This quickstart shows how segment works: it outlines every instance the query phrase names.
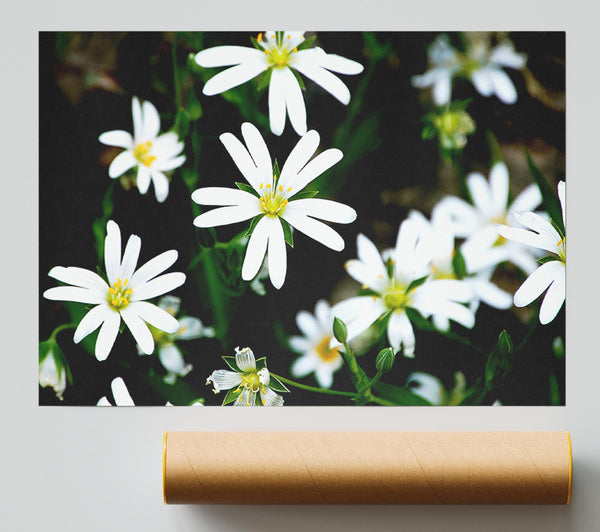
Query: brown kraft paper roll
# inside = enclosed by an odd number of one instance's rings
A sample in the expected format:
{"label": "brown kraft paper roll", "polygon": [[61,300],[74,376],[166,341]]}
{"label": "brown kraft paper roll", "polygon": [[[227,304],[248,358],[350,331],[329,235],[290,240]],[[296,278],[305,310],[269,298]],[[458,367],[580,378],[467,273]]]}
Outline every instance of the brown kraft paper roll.
{"label": "brown kraft paper roll", "polygon": [[164,435],[163,480],[165,504],[196,504],[568,504],[570,500],[572,469],[570,436],[568,432],[169,432]]}

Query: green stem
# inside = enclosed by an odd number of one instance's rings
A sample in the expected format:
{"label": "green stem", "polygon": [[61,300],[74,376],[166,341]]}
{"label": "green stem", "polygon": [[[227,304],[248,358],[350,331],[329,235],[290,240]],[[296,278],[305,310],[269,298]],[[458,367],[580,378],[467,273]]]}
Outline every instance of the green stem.
{"label": "green stem", "polygon": [[536,317],[533,321],[524,337],[515,350],[514,349],[513,356],[517,352],[521,350],[527,343],[537,328],[539,324],[539,319]]}
{"label": "green stem", "polygon": [[369,400],[377,404],[385,406],[399,406],[395,403],[378,397],[373,396],[369,396]]}
{"label": "green stem", "polygon": [[276,374],[272,373],[270,374],[285,384],[301,389],[314,392],[325,394],[333,395],[350,397],[354,398],[359,395],[354,393],[334,390],[326,389],[305,385],[291,380]]}
{"label": "green stem", "polygon": [[368,384],[368,388],[370,388],[376,384],[379,380],[383,374],[384,373],[380,370],[378,370],[376,375],[371,380]]}
{"label": "green stem", "polygon": [[175,97],[175,101],[177,109],[181,108],[182,103],[181,94],[181,83],[177,59],[177,48],[178,34],[179,33],[175,32],[171,49],[172,60],[173,64],[174,87]]}
{"label": "green stem", "polygon": [[56,341],[56,337],[58,334],[60,332],[67,329],[72,329],[77,327],[77,323],[70,323],[68,324],[62,324],[55,328],[48,339],[49,340]]}
{"label": "green stem", "polygon": [[469,201],[471,200],[470,195],[466,183],[466,178],[462,158],[462,150],[451,150],[451,160],[453,169],[458,183],[459,189],[461,196]]}
{"label": "green stem", "polygon": [[215,263],[214,248],[206,248],[203,254],[202,264],[205,276],[205,284],[207,288],[215,322],[215,331],[222,344],[225,345],[225,337],[228,331],[229,323],[226,305],[223,304],[223,300],[221,288],[221,281],[218,276],[217,267]]}

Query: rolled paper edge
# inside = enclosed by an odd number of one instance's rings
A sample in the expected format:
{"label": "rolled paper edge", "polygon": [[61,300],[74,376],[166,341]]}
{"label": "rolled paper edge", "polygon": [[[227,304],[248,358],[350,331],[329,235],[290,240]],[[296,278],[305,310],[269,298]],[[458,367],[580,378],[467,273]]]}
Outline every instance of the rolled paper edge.
{"label": "rolled paper edge", "polygon": [[[170,489],[174,489],[173,479],[168,480],[169,477],[167,460],[169,455],[168,446],[168,437],[169,433],[165,432],[163,438],[163,496],[165,504],[255,504],[283,504],[278,501],[268,502],[260,502],[246,501],[237,503],[233,501],[215,501],[204,488],[204,485],[200,485],[203,493],[202,502],[198,501],[195,496],[181,500],[171,494],[171,501],[168,500],[169,483],[170,481]],[[549,494],[556,504],[569,505],[571,500],[573,466],[572,461],[572,443],[569,431],[554,431],[554,435],[563,434],[568,450],[568,464],[564,464],[564,457],[563,463],[567,468],[567,484],[566,497],[559,501]],[[490,502],[439,502],[442,504],[522,504],[519,502],[510,502],[506,501]],[[179,441],[179,437],[172,440],[180,454],[182,451],[188,462],[189,460],[187,454]],[[403,502],[387,502],[387,504],[432,504],[432,502]],[[176,432],[172,435],[198,434],[202,433],[215,435],[219,432],[204,431],[193,433],[180,433]],[[325,504],[356,504],[356,502],[331,501],[325,500]],[[296,503],[287,501],[282,503],[285,504],[323,504],[316,501],[311,502],[305,501]],[[482,431],[477,431],[474,433],[485,434],[502,434],[502,431],[494,431],[490,432]],[[548,502],[536,501],[522,503],[525,504],[553,504]],[[334,432],[328,434],[351,434],[352,432],[342,431],[340,432]],[[424,434],[417,432],[410,432],[406,433],[400,431],[396,434]],[[528,435],[539,434],[535,432],[524,431],[523,435]],[[219,434],[235,434],[234,432],[226,431]],[[287,434],[308,434],[294,431]],[[253,432],[249,433],[243,432],[241,434],[259,434],[259,432]],[[515,434],[519,432],[509,431],[504,434]],[[433,434],[437,431],[424,431],[428,434]],[[196,477],[193,483],[196,484],[200,479]],[[390,434],[389,430],[381,433],[384,434]],[[447,434],[447,431],[443,431],[439,434]],[[275,432],[278,434],[286,434],[285,430],[283,433]],[[461,434],[466,434],[471,431],[466,431]],[[262,433],[269,434],[270,430]],[[371,502],[366,504],[380,504]],[[450,431],[456,434],[461,432]],[[178,484],[177,489],[182,488]],[[544,485],[544,481],[540,478]]]}

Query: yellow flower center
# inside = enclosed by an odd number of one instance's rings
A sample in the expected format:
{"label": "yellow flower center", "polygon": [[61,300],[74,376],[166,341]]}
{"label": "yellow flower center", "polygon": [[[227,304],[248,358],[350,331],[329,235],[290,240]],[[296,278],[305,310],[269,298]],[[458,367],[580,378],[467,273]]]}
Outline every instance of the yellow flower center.
{"label": "yellow flower center", "polygon": [[383,301],[387,308],[392,311],[403,309],[410,304],[410,300],[409,294],[405,291],[407,287],[396,284],[396,280],[393,280],[387,292],[383,293]]}
{"label": "yellow flower center", "polygon": [[435,279],[457,279],[456,274],[451,270],[439,267],[432,263],[431,267],[432,273],[432,277]]}
{"label": "yellow flower center", "polygon": [[238,389],[244,388],[249,390],[254,393],[256,393],[260,390],[264,390],[263,386],[260,381],[260,377],[256,371],[250,371],[242,375],[242,381],[239,386]]}
{"label": "yellow flower center", "polygon": [[109,289],[107,299],[109,306],[113,308],[114,310],[119,311],[125,308],[129,305],[132,292],[132,288],[127,288],[128,280],[127,278],[123,283],[120,278]]}
{"label": "yellow flower center", "polygon": [[[264,51],[268,61],[269,67],[282,68],[293,62],[293,55],[297,52],[297,48],[290,49],[288,43],[284,42],[290,38],[289,34],[285,40],[280,34],[279,38],[272,34],[269,38],[275,39],[276,43],[264,45],[268,47]],[[262,42],[262,33],[258,35],[257,39],[258,43]]]}
{"label": "yellow flower center", "polygon": [[148,167],[156,160],[156,156],[149,154],[152,147],[152,142],[148,141],[147,142],[141,143],[136,146],[133,152],[135,158],[142,164]]}
{"label": "yellow flower center", "polygon": [[558,255],[560,258],[562,262],[566,262],[566,237],[562,237],[562,239],[557,243],[558,251]]}
{"label": "yellow flower center", "polygon": [[315,348],[315,351],[320,358],[325,362],[331,362],[335,360],[339,357],[339,351],[337,347],[332,348],[328,347],[332,338],[331,336],[326,336],[319,343]]}
{"label": "yellow flower center", "polygon": [[[283,194],[284,190],[280,184],[276,189],[270,183],[265,186],[261,183],[259,187],[262,195],[259,199],[261,209],[266,214],[272,216],[280,216],[288,203],[288,201]],[[291,187],[288,187],[287,192],[291,192]]]}

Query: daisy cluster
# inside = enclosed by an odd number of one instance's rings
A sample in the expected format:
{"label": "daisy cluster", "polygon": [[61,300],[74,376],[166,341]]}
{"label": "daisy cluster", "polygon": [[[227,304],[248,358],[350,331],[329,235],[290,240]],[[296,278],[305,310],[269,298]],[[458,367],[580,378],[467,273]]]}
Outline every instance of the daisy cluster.
{"label": "daisy cluster", "polygon": [[[289,367],[293,378],[303,379],[313,373],[319,388],[295,383],[268,370],[266,357],[256,358],[251,347],[235,347],[235,355],[221,357],[228,369],[216,369],[207,378],[215,393],[224,392],[223,404],[239,406],[282,406],[289,385],[333,394],[334,374],[347,364],[358,394],[348,393],[359,405],[374,399],[372,387],[391,368],[398,353],[408,358],[421,357],[414,326],[424,323],[435,333],[473,329],[481,305],[502,309],[527,306],[545,292],[538,319],[544,325],[554,320],[564,302],[566,250],[564,226],[565,186],[560,182],[557,197],[563,215],[559,223],[542,209],[548,207],[538,184],[530,184],[512,198],[508,167],[501,161],[493,163],[487,176],[473,171],[464,178],[464,198],[449,194],[438,201],[428,215],[413,209],[397,226],[396,240],[380,247],[369,234],[356,233],[356,256],[343,265],[353,287],[351,295],[335,299],[315,298],[314,311],[298,310],[295,323],[300,334],[290,335],[285,346],[299,355]],[[305,104],[309,90],[329,94],[340,104],[349,105],[352,96],[342,77],[362,74],[363,64],[315,46],[316,36],[297,31],[263,31],[250,38],[251,47],[228,44],[201,49],[188,58],[203,74],[202,92],[208,99],[255,80],[260,88],[267,88],[268,129],[248,119],[224,124],[205,149],[229,154],[229,168],[206,179],[219,179],[218,186],[190,186],[190,224],[217,239],[213,247],[242,246],[240,261],[216,265],[233,271],[219,271],[205,281],[210,285],[227,273],[260,294],[270,291],[275,299],[288,279],[288,265],[313,241],[327,248],[334,269],[336,255],[346,247],[337,224],[352,224],[362,212],[315,190],[316,179],[323,181],[346,155],[308,125],[312,117]],[[43,291],[45,299],[85,305],[72,337],[75,344],[96,333],[93,351],[100,364],[114,352],[119,359],[119,334],[127,327],[141,356],[153,356],[161,364],[164,384],[172,385],[192,372],[183,343],[201,338],[217,338],[224,348],[233,346],[217,324],[213,327],[182,311],[182,299],[173,293],[186,283],[186,273],[168,270],[178,261],[178,250],[167,250],[139,265],[142,238],[131,234],[124,247],[117,212],[104,221],[105,235],[96,271],[75,266],[54,266],[47,275],[62,284]],[[439,136],[441,148],[459,153],[476,128],[463,103],[452,102],[453,83],[466,78],[485,98],[494,95],[506,105],[517,102],[517,91],[505,69],[524,70],[527,58],[506,38],[496,43],[467,34],[462,48],[454,47],[447,35],[439,35],[428,49],[429,70],[412,78],[413,87],[430,89],[434,108],[422,137]],[[144,196],[152,186],[157,203],[169,202],[170,183],[178,173],[193,172],[179,115],[172,130],[163,131],[158,109],[150,102],[131,96],[131,132],[115,128],[97,137],[115,155],[108,167],[108,177],[136,187]],[[414,371],[401,388],[431,404],[459,404],[467,396],[465,376],[456,371],[454,388],[447,390],[436,376]],[[61,400],[71,376],[67,360],[55,341],[58,327],[49,340],[40,344],[39,385],[52,387]],[[350,346],[361,345],[365,352],[383,338],[387,347],[385,364],[377,362],[377,376],[369,380],[357,364]],[[112,402],[103,394],[97,405],[135,405],[132,395],[120,373],[111,378]],[[526,280],[513,295],[497,284],[497,271],[509,262]],[[273,135],[282,136],[288,122],[297,138],[280,167],[272,151]],[[243,231],[230,242],[218,242],[216,228],[234,224]],[[208,265],[211,250],[203,247],[186,272],[201,264],[207,276],[215,264]],[[311,239],[294,249],[294,235],[299,233]],[[343,338],[333,330],[335,321],[343,324]],[[261,284],[267,277],[274,290]]]}

